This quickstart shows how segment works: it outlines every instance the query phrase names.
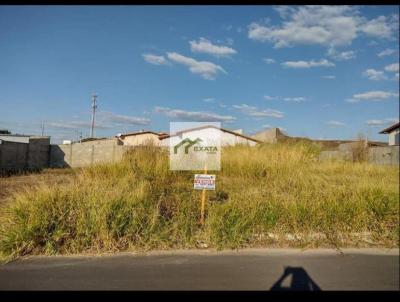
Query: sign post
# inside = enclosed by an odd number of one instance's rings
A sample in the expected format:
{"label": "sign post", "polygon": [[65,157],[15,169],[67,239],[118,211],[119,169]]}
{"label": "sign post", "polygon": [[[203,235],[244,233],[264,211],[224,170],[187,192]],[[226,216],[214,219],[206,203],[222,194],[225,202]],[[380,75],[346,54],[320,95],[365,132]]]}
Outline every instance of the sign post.
{"label": "sign post", "polygon": [[201,211],[200,224],[204,226],[204,220],[206,197],[206,190],[215,190],[215,180],[216,178],[214,174],[207,174],[207,166],[205,166],[204,170],[204,174],[195,174],[194,187],[194,189],[202,190],[201,201]]}
{"label": "sign post", "polygon": [[199,224],[204,227],[205,221],[205,212],[207,196],[207,190],[215,190],[216,174],[208,174],[209,170],[220,171],[221,145],[221,124],[216,122],[172,122],[170,125],[170,134],[168,138],[170,165],[170,170],[195,170],[205,174],[194,174],[194,190],[201,190],[200,209],[200,219]]}
{"label": "sign post", "polygon": [[[204,223],[204,217],[205,207],[206,191],[205,189],[202,190],[201,205],[201,214],[200,223],[203,227]],[[207,165],[205,165],[204,172],[204,174],[207,174]]]}

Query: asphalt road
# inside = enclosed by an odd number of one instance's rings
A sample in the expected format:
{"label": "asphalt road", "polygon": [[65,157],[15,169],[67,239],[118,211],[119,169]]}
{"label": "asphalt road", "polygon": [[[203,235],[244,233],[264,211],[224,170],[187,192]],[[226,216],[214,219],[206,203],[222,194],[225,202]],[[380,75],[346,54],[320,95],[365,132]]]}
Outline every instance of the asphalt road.
{"label": "asphalt road", "polygon": [[310,250],[306,251],[282,249],[250,249],[251,250],[213,252],[209,251],[191,251],[157,252],[146,254],[121,254],[109,256],[33,257],[16,261],[0,266],[0,290],[6,290],[166,290],[325,290],[399,290],[399,250],[355,249],[343,250],[343,254],[330,250]]}

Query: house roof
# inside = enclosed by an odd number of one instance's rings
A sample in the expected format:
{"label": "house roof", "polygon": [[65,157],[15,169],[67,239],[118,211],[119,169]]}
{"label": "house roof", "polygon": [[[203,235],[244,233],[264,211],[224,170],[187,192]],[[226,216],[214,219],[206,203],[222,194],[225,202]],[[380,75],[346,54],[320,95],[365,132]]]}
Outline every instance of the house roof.
{"label": "house roof", "polygon": [[400,128],[400,122],[397,123],[379,132],[381,134],[386,134],[392,132],[392,131],[397,129]]}
{"label": "house roof", "polygon": [[203,125],[205,126],[200,126],[198,127],[185,129],[177,132],[173,134],[160,137],[161,140],[166,138],[179,135],[183,133],[192,131],[199,130],[207,128],[213,128],[221,130],[221,131],[229,133],[234,135],[239,136],[252,141],[259,143],[261,143],[262,142],[258,140],[242,134],[229,130],[222,128],[217,127],[212,125]]}
{"label": "house roof", "polygon": [[141,135],[144,134],[153,134],[157,136],[161,136],[166,134],[164,133],[157,133],[153,131],[142,131],[138,132],[135,132],[123,134],[120,135],[121,138],[123,138],[127,136]]}

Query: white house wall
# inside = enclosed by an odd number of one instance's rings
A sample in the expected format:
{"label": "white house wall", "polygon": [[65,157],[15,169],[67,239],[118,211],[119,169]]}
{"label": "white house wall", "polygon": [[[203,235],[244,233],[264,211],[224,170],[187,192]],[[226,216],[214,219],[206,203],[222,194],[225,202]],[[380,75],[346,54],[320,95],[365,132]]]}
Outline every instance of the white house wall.
{"label": "white house wall", "polygon": [[210,137],[215,139],[219,138],[221,142],[221,146],[231,146],[241,144],[247,144],[251,146],[255,146],[256,142],[237,135],[232,134],[215,128],[207,128],[203,129],[195,130],[188,132],[182,133],[182,136],[174,136],[162,140],[161,143],[162,146],[169,146],[171,141],[172,145],[178,144],[182,139],[187,138],[205,137]]}
{"label": "white house wall", "polygon": [[395,130],[390,133],[389,134],[389,145],[399,145],[399,139],[400,133],[400,129],[397,129]]}

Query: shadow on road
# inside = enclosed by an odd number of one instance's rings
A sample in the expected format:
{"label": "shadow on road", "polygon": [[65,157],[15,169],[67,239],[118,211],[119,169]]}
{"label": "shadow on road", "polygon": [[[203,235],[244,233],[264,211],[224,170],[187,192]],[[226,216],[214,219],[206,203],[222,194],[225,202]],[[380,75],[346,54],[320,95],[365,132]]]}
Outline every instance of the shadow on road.
{"label": "shadow on road", "polygon": [[[282,275],[269,290],[274,291],[321,291],[321,289],[311,278],[305,270],[301,267],[286,267]],[[288,286],[284,286],[283,283],[289,283],[284,281],[289,278],[291,278],[290,282]]]}

